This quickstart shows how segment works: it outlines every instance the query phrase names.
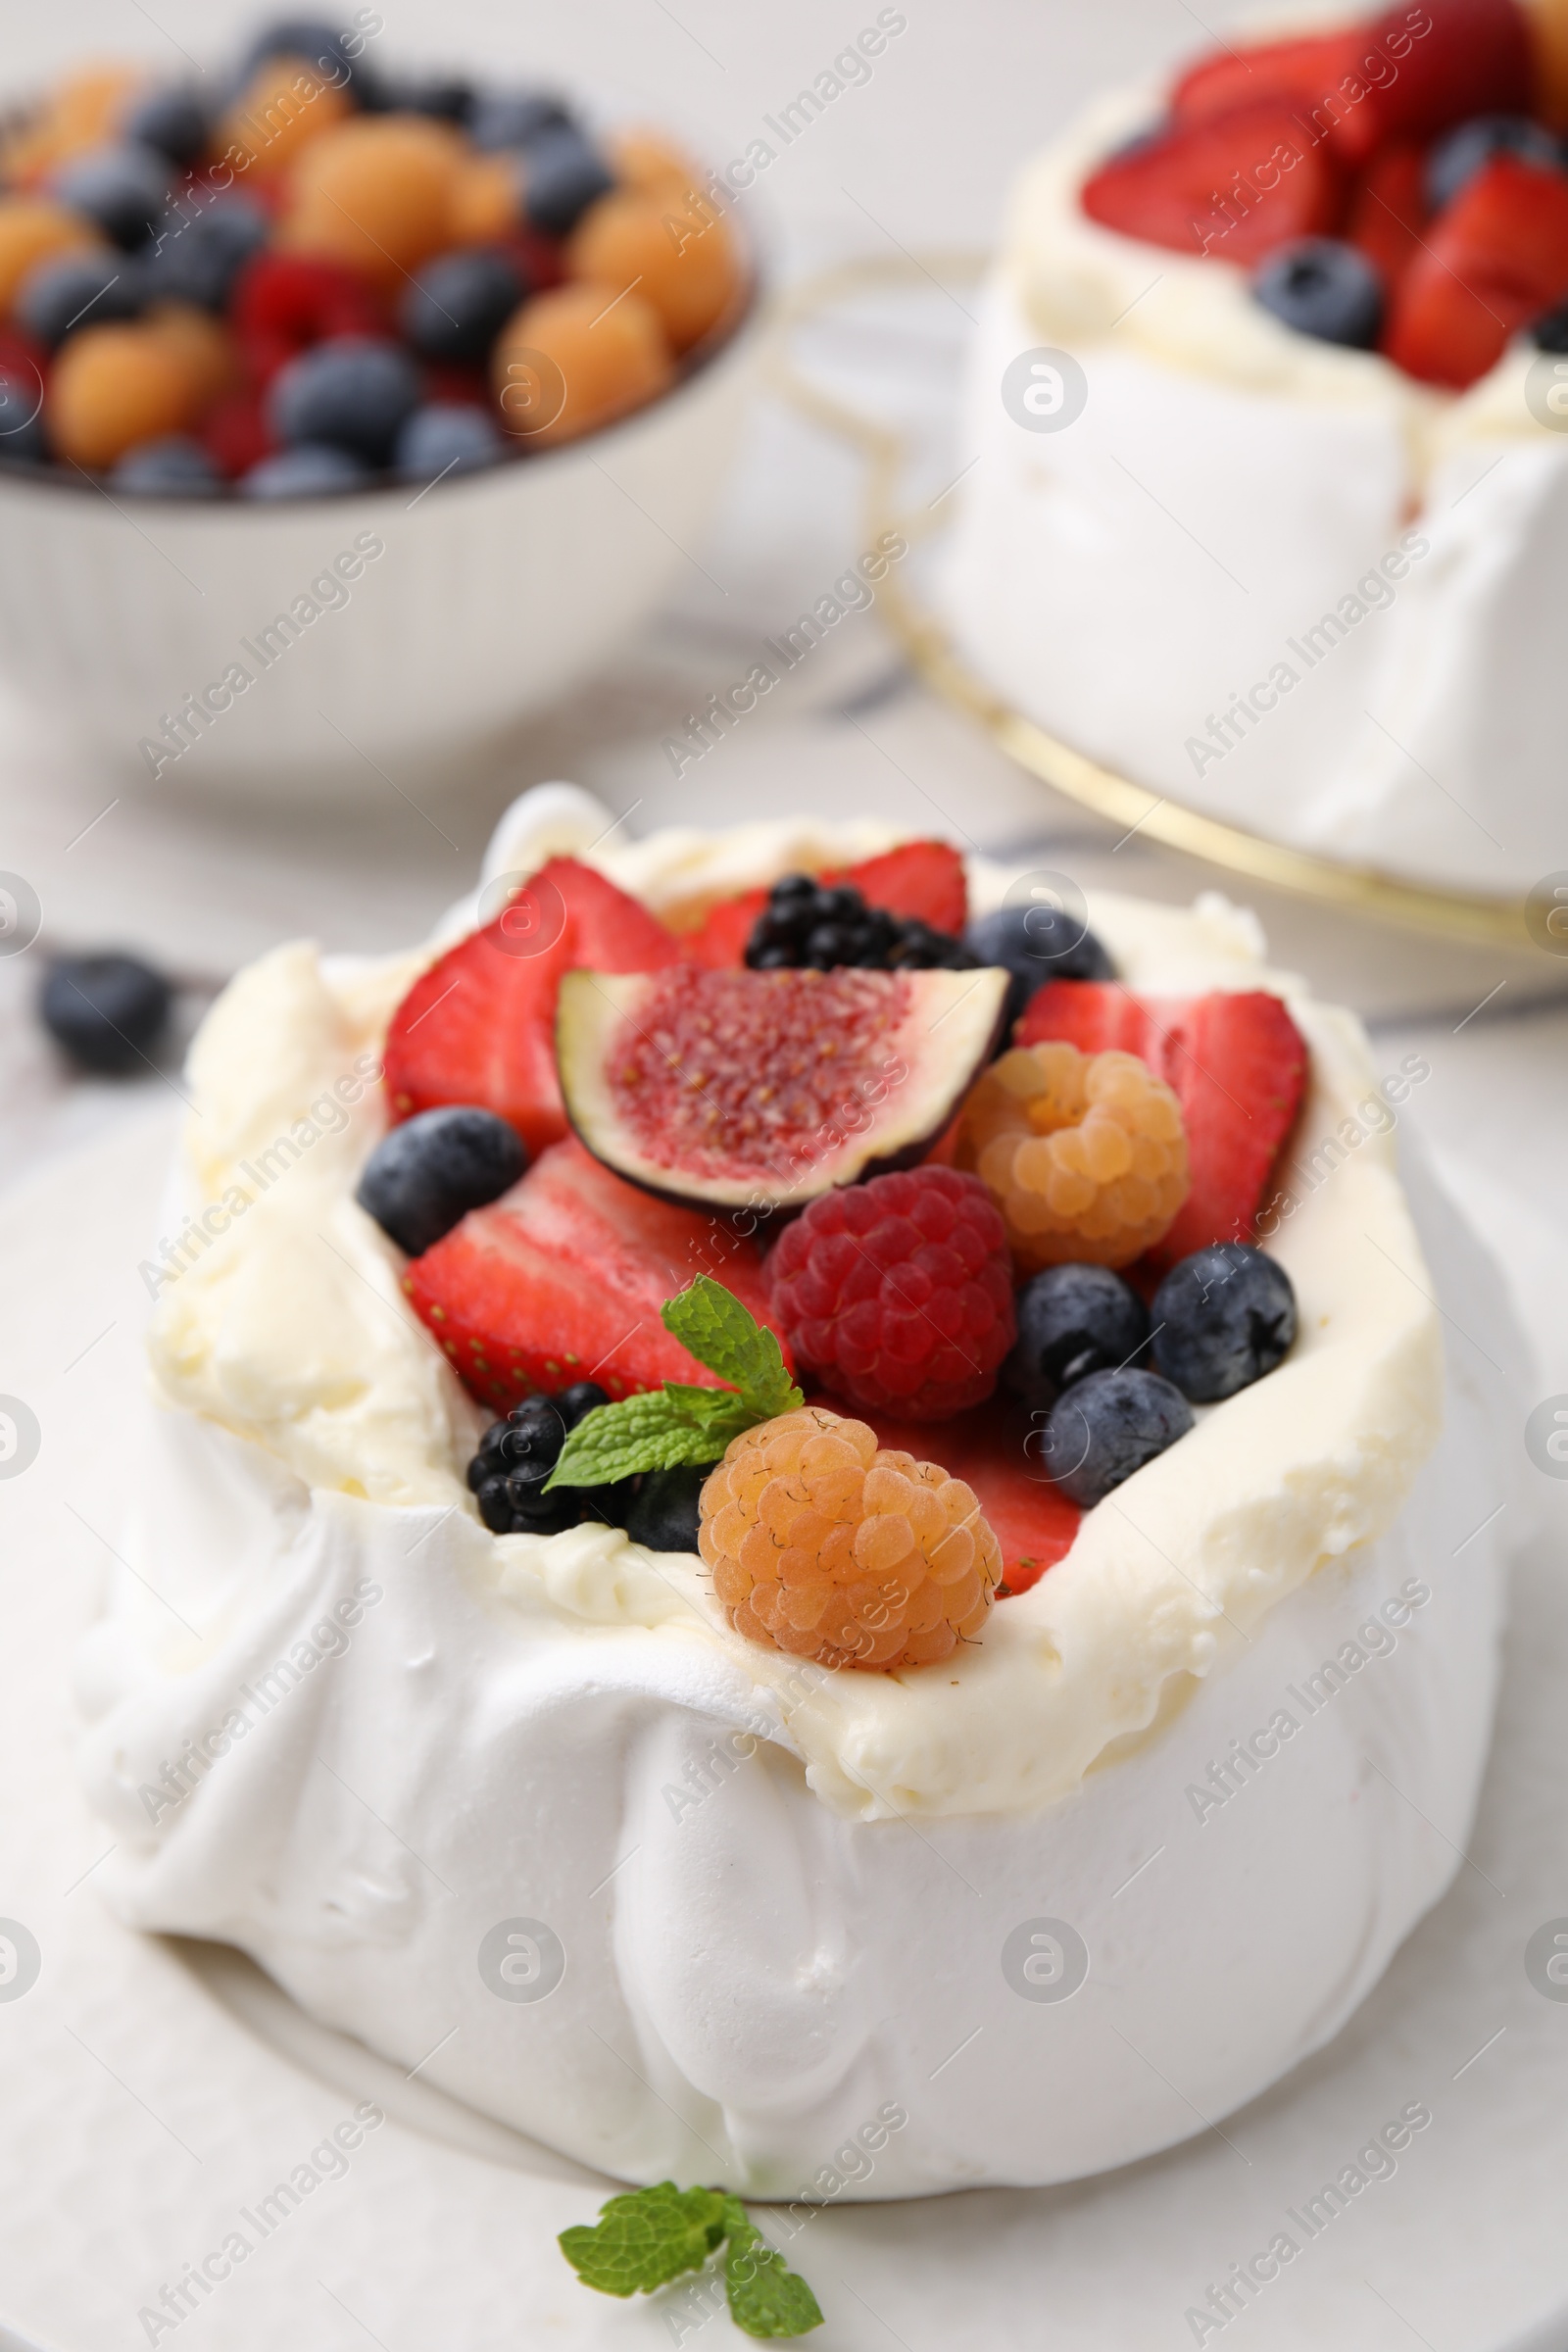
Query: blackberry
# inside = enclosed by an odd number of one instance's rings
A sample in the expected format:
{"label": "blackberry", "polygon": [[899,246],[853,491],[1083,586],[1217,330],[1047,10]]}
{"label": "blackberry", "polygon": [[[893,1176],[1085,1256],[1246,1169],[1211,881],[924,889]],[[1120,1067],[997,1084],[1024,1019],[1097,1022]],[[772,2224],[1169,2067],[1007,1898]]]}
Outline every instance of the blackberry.
{"label": "blackberry", "polygon": [[859,891],[850,884],[822,885],[806,874],[786,875],[771,887],[766,907],[756,922],[744,955],[748,967],[760,970],[809,967],[821,970],[849,967],[875,969],[978,969],[980,960],[959,941],[915,918],[902,918],[883,908],[868,906]]}
{"label": "blackberry", "polygon": [[563,1488],[546,1494],[544,1487],[559,1458],[566,1434],[591,1410],[610,1401],[608,1394],[594,1382],[580,1382],[553,1396],[531,1396],[487,1429],[466,1473],[485,1525],[494,1533],[556,1534],[590,1518],[618,1525],[622,1494],[618,1485],[594,1489]]}

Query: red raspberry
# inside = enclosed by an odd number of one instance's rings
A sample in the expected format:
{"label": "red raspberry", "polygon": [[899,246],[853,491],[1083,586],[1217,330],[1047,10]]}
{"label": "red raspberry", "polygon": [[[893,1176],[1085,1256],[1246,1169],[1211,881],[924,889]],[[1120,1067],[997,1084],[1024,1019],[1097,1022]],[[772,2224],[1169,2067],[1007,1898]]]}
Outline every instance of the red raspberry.
{"label": "red raspberry", "polygon": [[255,389],[234,392],[220,399],[209,412],[200,428],[200,437],[211,456],[226,478],[238,478],[277,447],[266,415],[263,395]]}
{"label": "red raspberry", "polygon": [[926,1166],[818,1198],[784,1232],[768,1259],[772,1306],[803,1369],[814,1371],[829,1388],[862,1405],[917,1420],[940,1420],[988,1398],[1015,1333],[1010,1257],[1004,1224],[980,1180],[946,1167]]}
{"label": "red raspberry", "polygon": [[292,253],[262,252],[247,263],[236,280],[230,306],[234,327],[243,345],[273,345],[300,351],[331,336],[386,334],[385,312],[373,289],[350,270],[334,263]]}

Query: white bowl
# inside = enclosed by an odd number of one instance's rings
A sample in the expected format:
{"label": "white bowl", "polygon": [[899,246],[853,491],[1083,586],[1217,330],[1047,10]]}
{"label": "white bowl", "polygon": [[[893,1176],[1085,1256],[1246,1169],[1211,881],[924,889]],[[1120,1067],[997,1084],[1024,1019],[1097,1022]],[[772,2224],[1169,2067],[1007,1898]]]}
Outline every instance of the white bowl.
{"label": "white bowl", "polygon": [[290,793],[368,779],[386,762],[449,777],[473,748],[589,677],[655,605],[707,520],[732,452],[761,332],[764,306],[756,290],[732,331],[664,396],[612,427],[479,473],[269,505],[124,497],[90,482],[0,470],[0,676],[109,765],[146,780]]}

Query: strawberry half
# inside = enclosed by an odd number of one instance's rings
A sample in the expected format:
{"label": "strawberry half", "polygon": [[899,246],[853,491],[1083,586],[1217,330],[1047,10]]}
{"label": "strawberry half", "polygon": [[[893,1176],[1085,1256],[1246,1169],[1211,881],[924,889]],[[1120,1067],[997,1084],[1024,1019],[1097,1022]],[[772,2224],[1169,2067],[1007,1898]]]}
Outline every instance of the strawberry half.
{"label": "strawberry half", "polygon": [[[1001,1413],[990,1404],[938,1423],[908,1423],[854,1408],[876,1432],[880,1446],[912,1453],[916,1459],[935,1459],[973,1490],[1003,1550],[1005,1586],[1011,1595],[1026,1592],[1070,1549],[1082,1515],[1024,1449],[1032,1434],[1024,1412]],[[826,1396],[813,1399],[836,1411],[845,1410],[842,1398]]]}
{"label": "strawberry half", "polygon": [[[859,890],[866,903],[906,919],[918,918],[949,935],[960,935],[967,920],[967,892],[962,857],[946,842],[927,840],[908,843],[845,869],[829,869],[817,877],[825,885],[848,883]],[[685,958],[711,969],[741,964],[753,927],[767,903],[767,892],[760,888],[716,905],[699,928],[682,936],[680,948]]]}
{"label": "strawberry half", "polygon": [[1466,182],[1427,232],[1425,249],[1416,256],[1400,283],[1381,346],[1388,357],[1412,376],[1463,390],[1494,367],[1513,334],[1568,295],[1568,172],[1499,154]]}
{"label": "strawberry half", "polygon": [[1427,223],[1423,151],[1411,142],[1393,142],[1372,158],[1351,197],[1346,235],[1378,269],[1392,297],[1421,250]]}
{"label": "strawberry half", "polygon": [[1290,109],[1305,141],[1325,140],[1342,164],[1365,165],[1385,143],[1398,138],[1421,143],[1462,120],[1485,113],[1527,114],[1533,111],[1529,38],[1524,17],[1514,0],[1433,0],[1423,9],[1397,5],[1358,28],[1208,55],[1182,76],[1172,95],[1172,113],[1185,123],[1210,120],[1273,99]]}
{"label": "strawberry half", "polygon": [[503,1200],[473,1212],[407,1268],[403,1288],[471,1393],[500,1415],[533,1392],[551,1393],[590,1377],[615,1397],[656,1388],[666,1379],[711,1387],[724,1386],[664,1329],[659,1309],[699,1272],[709,1273],[739,1297],[760,1323],[770,1319],[756,1245],[727,1236],[716,1266],[712,1219],[655,1200],[613,1175],[571,1139],[552,1147]]}
{"label": "strawberry half", "polygon": [[[561,1140],[567,1130],[556,1067],[554,1016],[562,974],[585,966],[607,972],[650,971],[679,960],[679,943],[646,908],[592,868],[565,858],[551,859],[497,920],[459,943],[416,980],[391,1020],[384,1055],[386,1085],[394,1120],[444,1103],[473,1104],[491,1110],[514,1125],[532,1154]],[[527,954],[528,934],[517,932],[518,910],[526,906],[533,914],[541,951]]]}
{"label": "strawberry half", "polygon": [[1268,101],[1283,101],[1294,113],[1305,118],[1339,87],[1364,46],[1362,35],[1351,29],[1320,36],[1285,40],[1208,54],[1179,78],[1171,94],[1170,112],[1183,122],[1210,119]]}
{"label": "strawberry half", "polygon": [[1419,8],[1397,3],[1363,28],[1357,47],[1368,68],[1366,100],[1352,108],[1344,129],[1362,158],[1388,139],[1406,138],[1424,142],[1457,122],[1485,114],[1528,115],[1534,112],[1532,40],[1526,14],[1513,0],[1426,0]]}
{"label": "strawberry half", "polygon": [[960,936],[967,920],[967,889],[962,857],[945,841],[926,840],[907,843],[823,879],[831,883],[848,882],[859,890],[867,904],[906,919],[919,918],[945,934]]}
{"label": "strawberry half", "polygon": [[1192,255],[1205,254],[1246,267],[1289,239],[1332,232],[1338,222],[1342,194],[1340,172],[1327,145],[1318,140],[1287,100],[1273,98],[1214,118],[1181,122],[1112,156],[1084,182],[1080,201],[1088,216],[1119,233]]}
{"label": "strawberry half", "polygon": [[1306,1047],[1280,999],[1266,992],[1219,993],[1185,1001],[1140,1000],[1116,984],[1055,980],[1037,992],[1015,1028],[1016,1044],[1064,1039],[1088,1054],[1113,1049],[1135,1054],[1175,1089],[1187,1130],[1192,1188],[1173,1224],[1144,1261],[1158,1270],[1216,1241],[1250,1241],[1268,1176],[1297,1115],[1307,1076]]}

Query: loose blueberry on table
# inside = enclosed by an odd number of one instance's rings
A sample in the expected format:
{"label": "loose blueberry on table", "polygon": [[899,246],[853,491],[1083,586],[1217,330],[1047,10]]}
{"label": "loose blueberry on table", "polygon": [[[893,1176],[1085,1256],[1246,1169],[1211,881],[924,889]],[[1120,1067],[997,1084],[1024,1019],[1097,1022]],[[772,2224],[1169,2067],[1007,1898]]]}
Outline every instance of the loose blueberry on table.
{"label": "loose blueberry on table", "polygon": [[39,998],[39,1014],[45,1028],[65,1054],[81,1068],[94,1074],[120,1076],[141,1074],[154,1067],[154,1057],[167,1030],[175,992],[164,973],[135,956],[114,952],[56,957],[46,972]]}

